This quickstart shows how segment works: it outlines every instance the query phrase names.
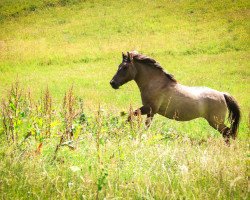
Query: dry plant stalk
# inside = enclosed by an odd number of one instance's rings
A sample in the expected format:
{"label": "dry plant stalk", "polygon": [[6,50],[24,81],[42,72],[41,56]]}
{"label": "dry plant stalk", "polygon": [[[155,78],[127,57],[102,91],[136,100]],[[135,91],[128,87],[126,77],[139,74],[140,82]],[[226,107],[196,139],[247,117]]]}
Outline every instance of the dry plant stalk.
{"label": "dry plant stalk", "polygon": [[129,112],[129,122],[132,129],[134,128],[133,124],[134,118],[134,112],[131,104],[130,103]]}
{"label": "dry plant stalk", "polygon": [[102,121],[101,117],[102,119],[101,112],[101,108],[99,103],[99,108],[98,108],[96,120],[97,124],[96,140],[96,144],[97,152],[98,163],[101,164],[100,153],[100,134],[102,125]]}
{"label": "dry plant stalk", "polygon": [[140,109],[137,109],[135,112],[133,109],[131,104],[130,103],[129,114],[128,121],[129,121],[132,132],[137,135],[138,133],[139,135],[139,140],[141,141],[142,136],[142,132],[141,127],[143,119],[141,113]]}
{"label": "dry plant stalk", "polygon": [[22,91],[20,88],[19,83],[17,80],[14,84],[13,83],[9,92],[7,100],[2,99],[2,111],[3,121],[2,119],[3,127],[4,131],[6,135],[7,141],[18,142],[18,132],[16,129],[18,122],[18,117],[20,110],[20,104],[22,95]]}
{"label": "dry plant stalk", "polygon": [[73,122],[79,114],[80,112],[75,108],[76,103],[76,99],[73,93],[73,85],[66,94],[65,93],[63,104],[63,111],[65,127],[65,138],[70,139],[74,138],[73,137],[73,130],[72,128]]}
{"label": "dry plant stalk", "polygon": [[45,129],[45,133],[47,137],[50,137],[51,135],[51,129],[52,113],[52,98],[50,93],[48,87],[47,88],[44,95],[43,100],[43,109],[45,121],[46,126]]}
{"label": "dry plant stalk", "polygon": [[6,136],[8,142],[12,139],[13,143],[14,141],[14,135],[10,133],[13,133],[13,131],[11,131],[11,129],[13,126],[13,122],[12,118],[10,118],[9,110],[7,105],[5,101],[3,100],[2,99],[2,104],[1,108],[2,107],[1,111],[2,113],[2,120],[3,130]]}
{"label": "dry plant stalk", "polygon": [[[77,103],[76,98],[73,93],[73,86],[68,90],[69,91],[65,93],[63,101],[62,112],[64,124],[64,129],[61,134],[60,140],[57,146],[56,147],[53,160],[57,159],[56,158],[57,153],[60,148],[65,140],[73,140],[74,133],[73,132],[73,123],[82,111],[83,111],[82,104],[80,105],[80,109],[77,108]],[[50,109],[48,105],[46,105],[48,109],[46,110],[49,111],[51,114],[51,107]],[[48,98],[47,96],[49,96],[44,95]]]}
{"label": "dry plant stalk", "polygon": [[137,131],[139,134],[139,140],[141,143],[142,137],[142,131],[144,130],[141,129],[142,121],[143,120],[142,117],[140,109],[138,109],[137,112]]}
{"label": "dry plant stalk", "polygon": [[53,161],[56,159],[57,153],[62,144],[64,140],[64,136],[65,135],[61,134],[60,140],[57,146],[56,147],[54,154]]}

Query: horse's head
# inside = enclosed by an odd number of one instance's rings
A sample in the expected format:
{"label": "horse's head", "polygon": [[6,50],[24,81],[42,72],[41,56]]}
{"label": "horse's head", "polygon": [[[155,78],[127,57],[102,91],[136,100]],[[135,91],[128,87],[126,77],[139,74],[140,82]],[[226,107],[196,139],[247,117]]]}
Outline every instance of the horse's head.
{"label": "horse's head", "polygon": [[127,55],[126,55],[122,53],[122,63],[120,64],[116,73],[110,82],[111,86],[115,89],[117,89],[122,85],[134,79],[136,75],[137,71],[132,61],[132,59],[130,54],[128,51]]}

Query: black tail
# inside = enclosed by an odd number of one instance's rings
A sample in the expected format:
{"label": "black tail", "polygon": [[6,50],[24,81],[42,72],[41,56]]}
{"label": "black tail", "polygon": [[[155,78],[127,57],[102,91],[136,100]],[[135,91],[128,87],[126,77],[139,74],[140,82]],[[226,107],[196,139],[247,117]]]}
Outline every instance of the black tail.
{"label": "black tail", "polygon": [[237,135],[237,131],[239,126],[240,118],[241,117],[240,108],[238,104],[235,99],[231,96],[227,94],[224,94],[224,99],[225,97],[226,102],[229,112],[229,114],[228,119],[231,124],[230,130],[231,136],[235,139]]}

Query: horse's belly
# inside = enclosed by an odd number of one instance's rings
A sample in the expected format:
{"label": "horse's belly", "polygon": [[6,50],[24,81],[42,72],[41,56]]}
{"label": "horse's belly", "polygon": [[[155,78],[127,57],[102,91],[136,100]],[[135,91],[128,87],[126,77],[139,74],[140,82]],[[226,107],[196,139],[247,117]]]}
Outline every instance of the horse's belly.
{"label": "horse's belly", "polygon": [[159,108],[158,114],[159,114],[166,117],[170,119],[173,119],[179,121],[188,121],[197,118],[202,117],[201,114],[200,110],[198,105],[185,105],[187,106],[171,107],[163,106]]}
{"label": "horse's belly", "polygon": [[196,114],[197,115],[191,114],[184,114],[176,112],[172,112],[174,113],[168,113],[162,114],[164,113],[157,113],[159,114],[166,117],[170,119],[173,119],[177,121],[189,121],[194,119],[197,118],[201,117],[200,115]]}

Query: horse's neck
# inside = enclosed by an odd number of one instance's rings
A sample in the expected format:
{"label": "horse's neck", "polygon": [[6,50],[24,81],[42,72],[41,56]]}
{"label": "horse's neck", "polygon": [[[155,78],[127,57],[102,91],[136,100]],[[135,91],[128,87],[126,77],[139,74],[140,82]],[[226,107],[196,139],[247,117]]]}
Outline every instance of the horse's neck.
{"label": "horse's neck", "polygon": [[161,84],[167,84],[166,77],[161,71],[150,66],[146,66],[140,63],[136,63],[137,74],[135,78],[135,81],[140,89],[140,90],[147,89],[152,87],[152,85],[158,86]]}

